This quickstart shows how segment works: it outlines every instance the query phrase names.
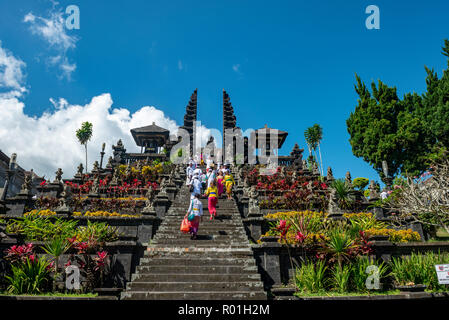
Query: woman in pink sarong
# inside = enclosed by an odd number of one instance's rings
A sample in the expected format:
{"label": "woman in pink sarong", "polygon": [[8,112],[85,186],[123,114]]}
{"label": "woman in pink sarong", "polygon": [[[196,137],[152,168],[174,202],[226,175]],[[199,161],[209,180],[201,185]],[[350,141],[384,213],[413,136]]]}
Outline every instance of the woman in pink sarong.
{"label": "woman in pink sarong", "polygon": [[224,178],[222,174],[222,171],[220,170],[217,177],[217,182],[218,196],[220,197],[224,192],[224,186],[223,181],[224,183]]}
{"label": "woman in pink sarong", "polygon": [[199,229],[200,220],[202,220],[203,210],[202,204],[200,200],[199,199],[200,194],[196,193],[191,200],[189,208],[187,213],[184,218],[188,218],[191,214],[193,217],[193,219],[189,220],[190,225],[190,229],[191,239],[194,240],[197,238],[198,229]]}

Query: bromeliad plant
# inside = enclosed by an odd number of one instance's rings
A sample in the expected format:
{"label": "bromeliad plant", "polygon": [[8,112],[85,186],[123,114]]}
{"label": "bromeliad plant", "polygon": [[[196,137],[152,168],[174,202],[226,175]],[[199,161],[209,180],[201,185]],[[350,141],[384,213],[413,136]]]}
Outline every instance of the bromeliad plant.
{"label": "bromeliad plant", "polygon": [[80,272],[84,275],[87,280],[87,284],[84,291],[91,292],[95,287],[102,286],[104,282],[105,272],[110,268],[110,264],[108,252],[103,249],[101,244],[97,242],[95,238],[91,237],[84,241],[80,241],[75,237],[69,240],[73,248],[77,249],[77,255],[74,254],[70,255],[69,259],[65,265],[66,266],[74,264],[80,268]]}
{"label": "bromeliad plant", "polygon": [[49,289],[51,284],[51,278],[50,274],[54,264],[48,261],[43,257],[38,258],[34,252],[34,247],[32,243],[20,246],[13,246],[7,250],[5,259],[10,262],[11,270],[11,275],[6,275],[5,277],[8,282],[7,292],[13,294],[34,294],[41,293]]}

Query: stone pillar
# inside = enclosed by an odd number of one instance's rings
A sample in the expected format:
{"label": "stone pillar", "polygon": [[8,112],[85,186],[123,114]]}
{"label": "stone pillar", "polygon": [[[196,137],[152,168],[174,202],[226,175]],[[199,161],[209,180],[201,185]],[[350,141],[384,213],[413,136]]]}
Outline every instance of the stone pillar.
{"label": "stone pillar", "polygon": [[6,216],[9,217],[18,217],[23,216],[25,206],[31,206],[32,202],[32,195],[19,193],[19,194],[12,198],[7,199],[6,202]]}
{"label": "stone pillar", "polygon": [[173,176],[170,176],[168,180],[169,181],[167,185],[166,186],[165,190],[168,196],[168,199],[171,201],[173,201],[175,197],[176,191],[177,193],[177,188],[175,183],[173,181]]}
{"label": "stone pillar", "polygon": [[264,222],[264,218],[262,216],[258,217],[248,217],[242,220],[247,230],[249,236],[251,240],[255,242],[259,240],[262,234],[262,226]]}
{"label": "stone pillar", "polygon": [[168,194],[164,191],[166,190],[162,190],[156,197],[154,202],[154,206],[156,213],[156,214],[159,218],[163,218],[165,215],[169,206],[170,201],[168,197]]}
{"label": "stone pillar", "polygon": [[249,211],[249,197],[243,195],[240,201],[240,202],[242,209],[243,217],[248,217]]}
{"label": "stone pillar", "polygon": [[278,286],[282,284],[281,275],[280,254],[281,248],[281,244],[274,242],[270,242],[268,243],[263,243],[259,245],[253,245],[252,247],[262,280],[264,284],[264,289],[267,290],[274,286]]}

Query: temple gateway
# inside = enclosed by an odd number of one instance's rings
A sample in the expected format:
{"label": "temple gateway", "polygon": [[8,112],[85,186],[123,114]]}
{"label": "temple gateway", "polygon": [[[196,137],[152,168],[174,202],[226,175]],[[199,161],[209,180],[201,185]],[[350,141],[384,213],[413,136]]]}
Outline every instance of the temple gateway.
{"label": "temple gateway", "polygon": [[[278,152],[288,136],[288,132],[268,127],[264,127],[251,132],[249,136],[243,136],[241,128],[237,126],[237,119],[228,93],[223,88],[223,118],[222,145],[220,150],[214,141],[214,137],[210,137],[204,148],[197,147],[195,136],[196,132],[197,110],[198,106],[197,101],[198,90],[195,89],[189,100],[185,110],[184,123],[179,127],[188,133],[189,158],[193,158],[195,155],[202,154],[206,157],[212,154],[215,162],[239,164],[250,164],[264,163],[271,157],[276,156],[278,161],[284,165],[297,164],[302,164],[302,149],[296,144],[290,154],[281,156]],[[115,163],[124,164],[139,160],[153,160],[168,161],[172,149],[183,142],[181,136],[176,136],[177,132],[171,132],[165,128],[160,127],[154,123],[144,127],[131,129],[131,134],[137,144],[141,149],[141,153],[127,153],[121,140],[113,147]]]}

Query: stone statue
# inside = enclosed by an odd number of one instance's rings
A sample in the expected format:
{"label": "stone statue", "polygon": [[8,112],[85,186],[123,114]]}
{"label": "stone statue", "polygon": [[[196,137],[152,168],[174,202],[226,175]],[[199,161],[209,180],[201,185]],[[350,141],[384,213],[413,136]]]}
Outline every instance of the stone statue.
{"label": "stone statue", "polygon": [[284,166],[279,166],[281,167],[280,174],[282,177],[286,177],[286,172],[285,171],[286,167]]}
{"label": "stone statue", "polygon": [[313,162],[312,173],[315,175],[320,175],[319,168],[318,169],[318,164],[315,162]]}
{"label": "stone statue", "polygon": [[294,169],[292,173],[292,181],[296,181],[298,173],[296,169]]}
{"label": "stone statue", "polygon": [[63,191],[61,194],[61,198],[59,199],[60,207],[58,207],[56,211],[61,212],[70,212],[70,203],[72,199],[72,193],[70,185],[64,184]]}
{"label": "stone statue", "polygon": [[117,167],[114,171],[113,176],[111,182],[112,185],[118,185],[119,175],[119,170]]}
{"label": "stone statue", "polygon": [[163,178],[160,184],[160,188],[161,192],[163,188],[165,191],[165,189],[167,185],[167,183],[166,178]]}
{"label": "stone statue", "polygon": [[379,191],[378,186],[375,182],[374,180],[371,180],[368,188],[369,192],[369,197],[370,201],[379,199]]}
{"label": "stone statue", "polygon": [[126,167],[125,171],[125,175],[126,177],[130,177],[132,172],[131,169],[130,165],[128,164]]}
{"label": "stone statue", "polygon": [[304,158],[302,161],[302,166],[303,168],[301,169],[306,170],[308,169],[308,165],[306,160]]}
{"label": "stone statue", "polygon": [[61,168],[57,168],[59,169],[55,172],[56,176],[54,181],[52,182],[55,183],[62,183],[62,178],[63,172]]}
{"label": "stone statue", "polygon": [[332,170],[330,166],[329,166],[327,170],[327,181],[333,181],[334,179]]}
{"label": "stone statue", "polygon": [[121,148],[125,147],[124,146],[123,143],[121,139],[119,139],[117,143],[116,147]]}
{"label": "stone statue", "polygon": [[108,169],[110,169],[114,166],[112,165],[113,159],[111,155],[108,159],[108,161],[106,167]]}
{"label": "stone statue", "polygon": [[145,202],[145,206],[143,210],[141,211],[145,214],[149,214],[156,215],[156,213],[152,203],[153,203],[154,195],[154,191],[152,187],[150,186],[146,194],[147,199]]}
{"label": "stone statue", "polygon": [[352,180],[351,175],[349,171],[348,170],[345,176],[345,181],[347,185],[351,188],[352,188]]}
{"label": "stone statue", "polygon": [[243,184],[243,196],[245,197],[249,197],[251,187],[250,187],[247,177],[245,177]]}
{"label": "stone statue", "polygon": [[95,161],[93,165],[92,173],[93,172],[98,172],[99,170],[99,165],[98,161]]}
{"label": "stone statue", "polygon": [[259,195],[259,193],[255,186],[254,185],[250,187],[249,191],[249,195],[248,210],[249,214],[256,214],[260,213],[259,203],[258,199]]}
{"label": "stone statue", "polygon": [[89,193],[94,194],[99,194],[99,177],[100,176],[96,175],[94,181],[92,185],[91,192]]}
{"label": "stone statue", "polygon": [[29,195],[31,193],[32,187],[32,179],[31,174],[25,174],[24,181],[21,187],[20,195],[21,194],[25,194]]}
{"label": "stone statue", "polygon": [[140,173],[143,167],[142,163],[143,162],[139,161],[138,160],[136,168]]}
{"label": "stone statue", "polygon": [[330,188],[329,199],[328,210],[328,214],[333,214],[341,212],[337,203],[336,191],[334,188]]}
{"label": "stone statue", "polygon": [[83,174],[83,172],[84,168],[82,163],[79,163],[81,164],[77,167],[77,171],[76,176],[82,176]]}

